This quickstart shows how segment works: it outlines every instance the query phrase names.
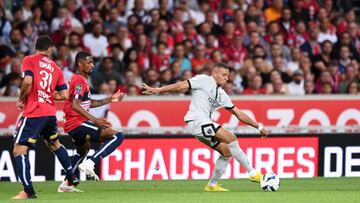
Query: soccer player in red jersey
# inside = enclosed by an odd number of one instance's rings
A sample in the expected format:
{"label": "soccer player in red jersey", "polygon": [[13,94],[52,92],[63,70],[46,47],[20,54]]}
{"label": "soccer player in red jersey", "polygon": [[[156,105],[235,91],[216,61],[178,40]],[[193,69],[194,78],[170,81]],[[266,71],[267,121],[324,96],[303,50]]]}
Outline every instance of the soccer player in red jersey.
{"label": "soccer player in red jersey", "polygon": [[[65,103],[64,110],[66,122],[65,123],[64,130],[71,136],[73,141],[77,148],[77,153],[72,158],[72,164],[74,172],[78,173],[77,168],[84,172],[96,180],[100,180],[94,171],[94,165],[99,162],[100,158],[106,157],[116,149],[122,142],[124,138],[123,134],[113,129],[108,121],[103,118],[97,118],[93,116],[88,112],[89,108],[96,107],[108,104],[112,102],[118,102],[122,100],[125,95],[119,91],[115,93],[109,98],[100,100],[92,100],[89,86],[87,80],[94,67],[92,55],[87,52],[81,51],[76,54],[75,61],[78,73],[73,75],[69,82],[69,97]],[[87,154],[90,148],[90,142],[102,143],[93,156],[88,157],[87,160],[83,161]],[[66,182],[65,180],[58,188],[58,192],[73,192],[71,191],[67,191]]]}
{"label": "soccer player in red jersey", "polygon": [[29,199],[36,198],[36,194],[33,188],[31,180],[29,159],[27,153],[29,148],[35,147],[36,141],[42,136],[45,142],[53,153],[56,155],[66,172],[66,176],[71,185],[76,185],[80,182],[73,174],[72,166],[65,147],[61,145],[58,139],[58,131],[56,117],[56,110],[54,104],[54,100],[64,100],[68,98],[68,92],[61,69],[49,58],[52,52],[52,40],[47,36],[39,36],[35,44],[36,54],[24,57],[22,67],[24,78],[21,87],[20,95],[17,104],[18,108],[24,112],[18,122],[14,138],[14,145],[13,154],[15,158],[17,173],[24,187],[24,191],[18,192],[20,193],[11,199]]}

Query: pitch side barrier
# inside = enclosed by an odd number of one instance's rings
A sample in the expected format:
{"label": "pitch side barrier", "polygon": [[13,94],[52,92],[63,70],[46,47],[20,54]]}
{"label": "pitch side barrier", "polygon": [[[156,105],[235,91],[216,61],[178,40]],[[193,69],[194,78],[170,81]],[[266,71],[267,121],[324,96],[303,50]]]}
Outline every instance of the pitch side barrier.
{"label": "pitch side barrier", "polygon": [[[315,95],[313,96],[238,96],[232,97],[233,103],[241,110],[255,120],[267,127],[271,128],[272,132],[288,134],[291,133],[303,133],[320,132],[329,133],[360,132],[360,96],[338,95],[321,96]],[[190,97],[186,96],[140,96],[138,97],[126,97],[123,102],[115,103],[99,108],[91,109],[91,113],[98,117],[102,117],[106,115],[114,128],[120,129],[128,134],[137,134],[141,133],[158,134],[177,134],[186,133],[183,128],[185,124],[183,118],[188,110],[190,101]],[[16,122],[21,114],[16,107],[16,98],[8,98],[0,97],[0,135],[12,133],[16,126]],[[224,109],[220,109],[212,113],[211,118],[218,123],[225,127],[238,133],[258,133],[253,129],[245,128],[237,119],[237,118]],[[59,130],[61,130],[64,124],[63,103],[56,103]],[[97,99],[105,97],[104,95],[92,95],[92,98]]]}
{"label": "pitch side barrier", "polygon": [[[275,172],[282,178],[309,178],[318,176],[331,177],[360,177],[360,133],[339,133],[335,134],[317,133],[308,133],[306,134],[274,134],[265,139],[253,134],[245,134],[237,135],[241,147],[254,167],[263,172]],[[109,156],[103,159],[100,164],[96,166],[96,171],[102,180],[166,180],[193,179],[209,179],[215,162],[219,154],[188,135],[157,135],[139,134],[137,135],[127,135],[122,145]],[[33,181],[42,181],[51,180],[62,181],[64,177],[60,164],[49,151],[42,141],[38,141],[36,150],[29,150],[29,157],[33,170],[31,172]],[[17,181],[15,170],[15,163],[12,157],[12,136],[0,136],[0,181]],[[224,179],[233,178],[248,178],[245,169],[232,159],[223,177]],[[74,148],[69,136],[61,136],[60,140],[68,149],[69,155],[74,154]],[[98,146],[92,146],[91,155],[94,151]],[[86,180],[85,175],[81,173],[81,179]]]}

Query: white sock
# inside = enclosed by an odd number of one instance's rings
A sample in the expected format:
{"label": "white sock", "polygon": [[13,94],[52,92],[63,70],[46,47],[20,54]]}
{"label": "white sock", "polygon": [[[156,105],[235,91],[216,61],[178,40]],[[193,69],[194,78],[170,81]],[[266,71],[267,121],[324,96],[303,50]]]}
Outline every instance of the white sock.
{"label": "white sock", "polygon": [[238,141],[231,142],[233,143],[228,144],[230,151],[234,158],[244,167],[245,167],[246,171],[248,172],[250,176],[255,176],[256,174],[256,170],[253,169],[250,165],[248,160],[246,156],[239,146]]}
{"label": "white sock", "polygon": [[212,186],[216,185],[218,181],[224,173],[226,169],[227,165],[228,165],[231,158],[232,157],[226,158],[220,155],[215,164],[213,173],[208,183],[208,186]]}
{"label": "white sock", "polygon": [[96,166],[95,165],[95,164],[91,159],[88,159],[84,161],[86,162],[92,167]]}

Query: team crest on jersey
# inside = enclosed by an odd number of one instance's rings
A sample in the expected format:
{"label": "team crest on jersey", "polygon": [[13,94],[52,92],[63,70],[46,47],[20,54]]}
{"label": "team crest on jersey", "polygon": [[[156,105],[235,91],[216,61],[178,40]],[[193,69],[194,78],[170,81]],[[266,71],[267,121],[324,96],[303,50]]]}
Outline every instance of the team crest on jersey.
{"label": "team crest on jersey", "polygon": [[75,88],[75,93],[80,94],[82,90],[82,85],[81,84],[77,84]]}

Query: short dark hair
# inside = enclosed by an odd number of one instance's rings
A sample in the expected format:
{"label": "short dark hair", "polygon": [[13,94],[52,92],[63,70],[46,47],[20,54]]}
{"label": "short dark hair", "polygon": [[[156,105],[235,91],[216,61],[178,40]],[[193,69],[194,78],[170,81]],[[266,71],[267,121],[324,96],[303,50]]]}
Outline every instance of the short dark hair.
{"label": "short dark hair", "polygon": [[80,51],[76,54],[75,59],[75,66],[76,68],[80,60],[86,59],[86,58],[90,56],[91,58],[91,54],[88,52],[84,51]]}
{"label": "short dark hair", "polygon": [[225,69],[230,70],[229,66],[225,63],[221,62],[217,62],[219,63],[214,64],[214,68],[224,68]]}
{"label": "short dark hair", "polygon": [[46,35],[42,35],[38,37],[35,44],[35,49],[41,51],[45,51],[49,49],[49,48],[53,46],[53,45],[52,41],[50,37]]}

